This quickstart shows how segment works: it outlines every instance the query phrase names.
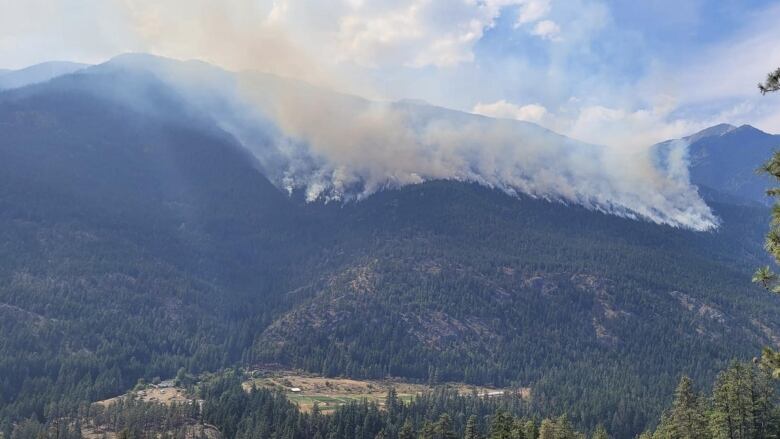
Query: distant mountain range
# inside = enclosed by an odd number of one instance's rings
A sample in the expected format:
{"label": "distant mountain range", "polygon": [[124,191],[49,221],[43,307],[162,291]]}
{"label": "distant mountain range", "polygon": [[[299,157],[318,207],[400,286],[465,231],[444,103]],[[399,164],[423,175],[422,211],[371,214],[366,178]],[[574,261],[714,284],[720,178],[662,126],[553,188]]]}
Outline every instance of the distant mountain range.
{"label": "distant mountain range", "polygon": [[[287,165],[320,166],[316,154],[296,158],[294,142],[279,146],[281,124],[245,111],[231,93],[244,87],[264,112],[275,111],[273,95],[323,99],[317,89],[264,75],[240,79],[204,64],[193,70],[169,60],[149,68],[148,58],[131,57],[0,93],[0,341],[0,418],[15,419],[49,411],[55,401],[59,409],[122,393],[140,378],[171,377],[182,367],[197,373],[234,365],[281,364],[331,376],[394,377],[433,382],[457,381],[531,387],[533,411],[572,414],[574,421],[587,427],[603,421],[617,437],[630,437],[656,418],[682,372],[706,380],[733,358],[749,358],[780,341],[780,300],[749,284],[753,268],[768,261],[761,245],[768,218],[761,177],[752,173],[779,143],[778,138],[749,127],[717,126],[690,137],[690,173],[721,225],[707,233],[608,214],[601,210],[529,195],[476,179],[428,178],[417,184],[380,185],[357,201],[335,202],[306,196],[313,188],[285,180]],[[493,125],[489,119],[407,102],[392,105],[419,116],[420,126],[439,125],[445,114],[463,125],[475,123],[520,134],[534,133],[575,149],[583,145],[529,124]],[[373,106],[357,98],[342,96],[331,109]],[[193,73],[176,86],[164,72],[172,66]],[[654,149],[662,163],[671,145],[663,143]],[[331,114],[321,113],[311,120],[327,124]],[[208,89],[187,86],[210,83]]]}
{"label": "distant mountain range", "polygon": [[764,194],[772,183],[769,177],[759,174],[758,169],[776,150],[780,149],[780,135],[771,135],[748,125],[738,127],[727,125],[719,125],[716,132],[702,132],[690,139],[689,156],[692,181],[697,185],[705,186],[736,197],[767,204],[773,200]]}
{"label": "distant mountain range", "polygon": [[[710,196],[727,197],[728,202],[737,203],[753,202],[768,205],[773,200],[765,195],[772,183],[771,179],[759,173],[758,169],[780,146],[780,135],[769,134],[748,125],[738,127],[727,124],[719,124],[682,139],[688,143],[687,152],[691,181],[699,187],[701,192]],[[674,141],[667,141],[652,147],[659,162],[663,162]]]}
{"label": "distant mountain range", "polygon": [[20,70],[0,70],[0,90],[17,88],[47,81],[62,75],[69,74],[88,67],[86,64],[67,62],[53,61],[34,65]]}

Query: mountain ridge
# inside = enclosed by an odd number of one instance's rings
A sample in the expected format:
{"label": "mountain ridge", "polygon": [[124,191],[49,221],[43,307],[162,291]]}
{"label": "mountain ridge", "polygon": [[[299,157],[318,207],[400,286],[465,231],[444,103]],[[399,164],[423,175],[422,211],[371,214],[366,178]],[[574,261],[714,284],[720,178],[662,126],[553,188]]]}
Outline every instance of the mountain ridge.
{"label": "mountain ridge", "polygon": [[[149,71],[178,91],[192,105],[216,120],[255,155],[268,179],[289,192],[301,189],[308,199],[343,200],[360,199],[378,190],[438,179],[473,181],[506,191],[584,205],[616,214],[703,230],[714,226],[715,220],[692,186],[673,173],[655,176],[643,164],[647,159],[641,154],[621,154],[602,146],[582,143],[529,122],[495,119],[428,105],[375,102],[267,74],[236,75],[202,63],[177,61],[153,56],[132,54],[118,57],[91,70],[126,66]],[[627,173],[622,169],[635,163],[643,172]],[[323,123],[321,114],[328,114],[328,123]],[[345,137],[347,127],[356,134]]]}
{"label": "mountain ridge", "polygon": [[81,70],[89,66],[88,64],[77,63],[64,61],[50,61],[37,64],[16,70],[0,70],[0,90],[18,88],[46,81]]}
{"label": "mountain ridge", "polygon": [[753,267],[767,263],[761,242],[766,225],[766,208],[710,202],[723,224],[717,231],[700,232],[623,218],[594,210],[506,192],[477,183],[438,179],[379,191],[357,203],[304,202],[270,182],[242,142],[160,80],[119,69],[104,69],[0,93],[0,244],[0,336],[9,341],[1,347],[0,418],[42,417],[55,400],[64,408],[122,393],[141,378],[173,377],[181,367],[194,373],[260,363],[281,363],[330,376],[381,377],[392,375],[419,381],[517,384],[531,388],[536,413],[570,412],[578,425],[606,422],[612,432],[627,437],[644,429],[660,410],[682,372],[706,380],[733,357],[749,358],[780,334],[780,301],[748,283]]}

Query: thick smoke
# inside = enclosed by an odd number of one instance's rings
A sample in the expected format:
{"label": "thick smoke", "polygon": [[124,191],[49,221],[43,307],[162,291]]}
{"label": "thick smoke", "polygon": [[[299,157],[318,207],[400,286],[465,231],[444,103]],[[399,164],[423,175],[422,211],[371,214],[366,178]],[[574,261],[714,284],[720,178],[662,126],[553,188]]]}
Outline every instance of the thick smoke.
{"label": "thick smoke", "polygon": [[256,156],[263,171],[278,185],[289,191],[303,190],[308,200],[359,200],[379,190],[439,179],[475,182],[511,193],[577,204],[614,214],[697,230],[707,230],[716,226],[717,220],[689,180],[685,153],[688,146],[681,142],[670,143],[662,165],[651,156],[651,149],[627,148],[623,150],[578,142],[527,122],[496,119],[410,102],[375,102],[264,74],[233,74],[202,65],[168,63],[161,75],[181,90],[192,103],[210,114]]}

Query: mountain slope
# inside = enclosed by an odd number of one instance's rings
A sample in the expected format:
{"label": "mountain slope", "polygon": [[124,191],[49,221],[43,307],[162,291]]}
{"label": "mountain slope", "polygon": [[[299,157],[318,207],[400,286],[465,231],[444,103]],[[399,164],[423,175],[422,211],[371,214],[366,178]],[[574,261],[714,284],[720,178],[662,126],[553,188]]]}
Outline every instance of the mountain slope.
{"label": "mountain slope", "polygon": [[[262,326],[275,301],[269,293],[288,281],[278,264],[289,265],[289,259],[306,260],[306,236],[297,234],[307,217],[257,171],[250,156],[212,123],[187,113],[175,96],[153,80],[140,81],[131,74],[95,76],[71,75],[42,84],[0,94],[0,125],[4,134],[0,147],[0,221],[2,225],[0,311],[4,317],[0,332],[0,415],[14,417],[44,414],[44,408],[66,396],[69,404],[120,394],[142,377],[172,376],[179,367],[210,371],[239,361],[255,324]],[[102,94],[100,90],[126,87],[137,84],[132,94],[164,111],[166,117],[139,112]],[[302,244],[296,247],[290,236],[300,236]]]}
{"label": "mountain slope", "polygon": [[[753,356],[778,328],[777,301],[749,285],[749,270],[764,259],[759,242],[764,226],[760,212],[747,212],[724,206],[718,210],[727,225],[718,234],[699,234],[617,218],[574,207],[525,198],[514,199],[499,192],[460,183],[434,182],[379,194],[349,209],[349,234],[369,243],[360,245],[345,237],[342,249],[360,256],[355,262],[310,288],[309,297],[273,323],[256,341],[257,361],[279,361],[322,373],[367,376],[401,375],[426,380],[485,382],[531,386],[540,410],[559,410],[565,400],[580,421],[616,416],[622,420],[613,429],[625,433],[641,430],[645,415],[668,396],[656,391],[673,387],[681,371],[703,378],[711,375],[711,368],[736,356]],[[739,242],[746,230],[753,239],[752,244]]]}
{"label": "mountain slope", "polygon": [[[766,189],[772,184],[768,177],[758,174],[757,170],[780,146],[780,136],[766,133],[748,125],[737,127],[726,124],[720,124],[685,138],[690,144],[688,148],[691,181],[700,186],[711,188],[736,200],[757,202],[766,205],[772,201],[765,194]],[[671,142],[666,142],[656,146],[661,155]]]}
{"label": "mountain slope", "polygon": [[52,61],[38,64],[19,70],[0,70],[0,90],[17,88],[50,80],[56,77],[72,73],[87,67],[89,65],[69,62]]}
{"label": "mountain slope", "polygon": [[[171,377],[181,366],[198,372],[236,364],[274,362],[327,374],[380,377],[390,374],[413,379],[531,386],[535,409],[544,412],[570,411],[576,421],[589,426],[600,420],[621,436],[637,432],[659,412],[681,372],[707,379],[733,356],[750,357],[780,335],[780,302],[748,284],[752,268],[766,261],[761,245],[766,219],[764,207],[711,203],[723,226],[717,231],[702,233],[612,216],[580,207],[520,196],[466,182],[437,180],[379,192],[357,203],[306,203],[300,192],[289,195],[273,184],[241,142],[223,129],[223,119],[146,68],[111,64],[0,94],[0,274],[0,377],[0,416],[9,419],[73,408],[79,401],[112,396],[135,384],[137,378]],[[198,96],[214,105],[214,94]]]}
{"label": "mountain slope", "polygon": [[[571,139],[529,122],[493,118],[417,103],[372,101],[272,75],[249,72],[236,74],[196,61],[181,62],[142,54],[127,54],[84,72],[142,71],[161,80],[183,97],[189,107],[208,115],[253,153],[265,175],[276,185],[288,191],[302,191],[308,200],[350,201],[363,199],[378,191],[438,179],[478,183],[501,189],[510,194],[522,194],[586,206],[618,215],[699,230],[714,228],[714,219],[709,209],[682,174],[658,168],[644,152],[620,151]],[[681,159],[669,163],[671,170],[683,166]],[[142,105],[130,96],[123,96],[126,100]]]}

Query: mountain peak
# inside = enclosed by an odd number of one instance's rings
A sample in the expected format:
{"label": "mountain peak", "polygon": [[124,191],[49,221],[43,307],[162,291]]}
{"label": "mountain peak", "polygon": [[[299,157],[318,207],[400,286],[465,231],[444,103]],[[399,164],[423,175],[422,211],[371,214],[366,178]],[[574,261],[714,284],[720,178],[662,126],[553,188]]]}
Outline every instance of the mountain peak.
{"label": "mountain peak", "polygon": [[753,126],[748,124],[737,126],[725,123],[722,123],[705,129],[684,138],[687,141],[692,144],[706,138],[717,137],[723,136],[729,134],[753,134],[767,136],[772,136],[772,135]]}
{"label": "mountain peak", "polygon": [[700,186],[706,186],[726,194],[764,204],[771,200],[765,196],[765,190],[771,183],[765,176],[756,174],[755,170],[772,155],[773,151],[780,145],[780,136],[768,134],[750,125],[742,125],[738,127],[727,125],[720,125],[703,131],[687,138],[690,143],[689,149],[690,175],[692,182]]}
{"label": "mountain peak", "polygon": [[738,128],[733,125],[725,123],[721,123],[705,129],[685,138],[687,140],[691,143],[693,143],[706,137],[721,136]]}
{"label": "mountain peak", "polygon": [[757,128],[747,124],[744,124],[732,130],[736,133],[751,133],[765,135],[772,135],[768,133]]}

